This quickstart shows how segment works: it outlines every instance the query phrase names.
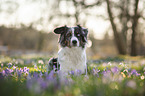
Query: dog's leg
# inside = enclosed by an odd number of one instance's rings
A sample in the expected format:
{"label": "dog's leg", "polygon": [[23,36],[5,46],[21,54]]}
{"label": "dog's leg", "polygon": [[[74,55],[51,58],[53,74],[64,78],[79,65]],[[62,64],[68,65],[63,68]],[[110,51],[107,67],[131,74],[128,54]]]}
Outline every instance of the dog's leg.
{"label": "dog's leg", "polygon": [[58,71],[60,68],[60,64],[58,62],[58,58],[52,58],[49,60],[49,64],[48,67],[49,71],[53,70]]}

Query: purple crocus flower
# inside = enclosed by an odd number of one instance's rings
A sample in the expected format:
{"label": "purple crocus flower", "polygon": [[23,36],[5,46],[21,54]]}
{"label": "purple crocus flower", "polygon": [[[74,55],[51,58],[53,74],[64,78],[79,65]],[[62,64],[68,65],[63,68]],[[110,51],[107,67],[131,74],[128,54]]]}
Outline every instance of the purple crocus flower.
{"label": "purple crocus flower", "polygon": [[29,73],[29,68],[25,67],[24,66],[23,71],[26,75],[27,74]]}
{"label": "purple crocus flower", "polygon": [[131,71],[131,68],[129,68],[128,71]]}
{"label": "purple crocus flower", "polygon": [[77,70],[79,69],[75,70],[76,75],[78,76],[82,74],[81,70]]}
{"label": "purple crocus flower", "polygon": [[136,73],[136,76],[140,76],[141,74],[140,73]]}
{"label": "purple crocus flower", "polygon": [[103,75],[107,73],[106,72],[105,69],[102,73]]}
{"label": "purple crocus flower", "polygon": [[4,71],[3,69],[2,74],[4,77],[6,73],[5,74],[5,70]]}
{"label": "purple crocus flower", "polygon": [[2,75],[5,76],[13,75],[11,73],[14,71],[12,69],[8,69],[7,67],[7,69],[2,71]]}
{"label": "purple crocus flower", "polygon": [[13,63],[9,63],[8,66],[8,68],[11,68],[12,64]]}
{"label": "purple crocus flower", "polygon": [[102,73],[104,77],[109,77],[111,75],[111,71],[109,70],[105,70],[107,71],[103,71]]}
{"label": "purple crocus flower", "polygon": [[21,75],[23,71],[23,69],[19,68],[21,69],[17,69],[17,73],[18,77],[21,77]]}
{"label": "purple crocus flower", "polygon": [[131,72],[131,74],[136,74],[137,72],[134,68]]}
{"label": "purple crocus flower", "polygon": [[27,70],[27,67],[24,67],[24,70]]}
{"label": "purple crocus flower", "polygon": [[5,74],[8,75],[9,75],[9,71],[8,67],[5,71]]}
{"label": "purple crocus flower", "polygon": [[134,69],[131,71],[131,75],[135,75],[138,76],[142,74],[139,73]]}
{"label": "purple crocus flower", "polygon": [[13,68],[14,69],[18,68],[14,65]]}
{"label": "purple crocus flower", "polygon": [[110,70],[106,70],[107,73],[111,73],[111,71]]}
{"label": "purple crocus flower", "polygon": [[11,73],[15,71],[13,69],[9,69],[9,73]]}
{"label": "purple crocus flower", "polygon": [[69,71],[70,75],[74,75],[74,71]]}
{"label": "purple crocus flower", "polygon": [[93,70],[93,75],[97,75],[98,78],[99,76],[98,72],[100,72],[100,70],[96,69],[96,71],[94,67]]}
{"label": "purple crocus flower", "polygon": [[34,69],[37,69],[37,65],[35,63],[34,65]]}
{"label": "purple crocus flower", "polygon": [[114,73],[118,73],[119,70],[118,67],[114,67],[110,69],[112,70],[111,71]]}
{"label": "purple crocus flower", "polygon": [[26,71],[29,72],[29,68],[28,67]]}
{"label": "purple crocus flower", "polygon": [[19,71],[20,72],[21,72],[22,74],[23,70],[21,67]]}

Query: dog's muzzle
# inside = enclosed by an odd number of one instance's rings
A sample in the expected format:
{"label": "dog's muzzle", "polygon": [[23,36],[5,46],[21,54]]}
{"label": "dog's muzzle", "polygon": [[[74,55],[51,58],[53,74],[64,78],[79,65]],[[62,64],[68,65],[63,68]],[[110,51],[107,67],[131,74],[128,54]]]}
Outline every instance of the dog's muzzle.
{"label": "dog's muzzle", "polygon": [[73,46],[77,46],[77,41],[75,40],[72,41]]}
{"label": "dog's muzzle", "polygon": [[71,46],[75,46],[74,47],[76,46],[79,47],[79,41],[76,37],[72,37],[71,42]]}

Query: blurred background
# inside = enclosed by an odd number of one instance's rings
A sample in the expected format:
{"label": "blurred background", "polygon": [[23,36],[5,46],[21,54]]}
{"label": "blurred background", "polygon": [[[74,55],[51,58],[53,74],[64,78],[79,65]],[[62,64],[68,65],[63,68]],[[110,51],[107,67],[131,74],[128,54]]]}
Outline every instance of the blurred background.
{"label": "blurred background", "polygon": [[87,48],[87,56],[94,58],[98,56],[104,57],[106,56],[129,55],[134,56],[141,55],[145,55],[145,0],[0,0],[0,55],[10,55],[8,56],[27,54],[37,54],[48,55],[52,56],[57,54],[59,47],[58,40],[59,36],[53,33],[54,28],[65,25],[70,26],[75,26],[78,24],[86,28],[88,28],[89,32]]}

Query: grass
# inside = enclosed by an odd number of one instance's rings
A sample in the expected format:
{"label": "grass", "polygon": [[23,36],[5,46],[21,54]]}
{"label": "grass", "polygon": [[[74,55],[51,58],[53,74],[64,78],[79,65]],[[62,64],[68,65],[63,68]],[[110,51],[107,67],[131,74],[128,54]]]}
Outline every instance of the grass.
{"label": "grass", "polygon": [[40,56],[36,57],[32,56],[10,57],[4,56],[0,56],[0,92],[1,96],[56,96],[145,96],[145,58],[143,57],[138,57],[120,56],[113,58],[102,58],[95,60],[89,60],[88,63],[88,73],[87,75],[83,74],[80,74],[78,70],[76,70],[76,74],[73,74],[73,72],[68,73],[68,75],[64,76],[63,77],[61,72],[48,71],[47,68],[48,62],[50,58],[49,56]]}

